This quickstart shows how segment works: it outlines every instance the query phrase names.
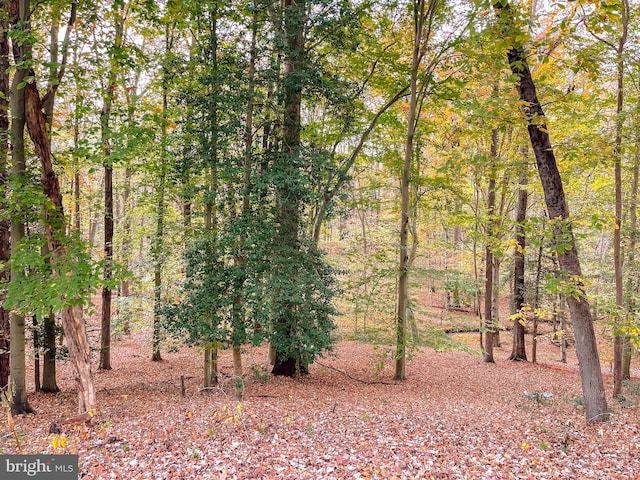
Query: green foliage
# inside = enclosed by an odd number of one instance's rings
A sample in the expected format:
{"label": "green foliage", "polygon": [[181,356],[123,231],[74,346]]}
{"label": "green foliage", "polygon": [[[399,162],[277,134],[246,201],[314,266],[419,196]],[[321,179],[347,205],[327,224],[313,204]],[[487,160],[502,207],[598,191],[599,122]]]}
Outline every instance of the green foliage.
{"label": "green foliage", "polygon": [[[173,299],[171,304],[166,305],[161,312],[166,318],[165,325],[169,332],[191,344],[206,346],[218,342],[229,343],[231,340],[233,321],[238,318],[235,311],[240,306],[234,304],[238,289],[242,287],[241,270],[230,265],[216,252],[217,241],[211,238],[204,238],[196,241],[186,252],[186,279],[180,295]],[[236,325],[240,331],[242,326]],[[243,343],[241,338],[238,346]]]}
{"label": "green foliage", "polygon": [[90,303],[90,296],[100,284],[100,264],[92,259],[87,250],[85,243],[75,234],[65,236],[62,240],[68,254],[63,257],[54,259],[51,253],[42,254],[46,239],[44,234],[35,234],[24,238],[15,246],[11,259],[11,267],[16,273],[16,278],[8,285],[5,308],[42,316],[48,315],[50,311],[58,312],[71,306]]}
{"label": "green foliage", "polygon": [[454,271],[449,278],[444,281],[444,285],[445,291],[451,295],[451,302],[450,306],[453,308],[459,308],[463,306],[467,307],[471,305],[475,299],[477,292],[477,288],[472,278],[465,277],[461,276],[460,272]]}
{"label": "green foliage", "polygon": [[301,363],[310,363],[325,350],[331,348],[332,340],[330,333],[336,328],[333,319],[337,312],[332,302],[337,290],[333,269],[327,265],[321,253],[311,244],[294,249],[277,247],[274,257],[271,262],[271,273],[266,286],[270,294],[267,298],[267,310],[272,321],[272,331],[269,337],[271,344],[286,358],[292,358]]}
{"label": "green foliage", "polygon": [[114,301],[114,309],[115,313],[112,317],[112,332],[116,335],[129,333],[131,331],[141,328],[144,324],[144,317],[145,311],[153,310],[150,299],[140,296],[133,296],[127,297],[119,296]]}

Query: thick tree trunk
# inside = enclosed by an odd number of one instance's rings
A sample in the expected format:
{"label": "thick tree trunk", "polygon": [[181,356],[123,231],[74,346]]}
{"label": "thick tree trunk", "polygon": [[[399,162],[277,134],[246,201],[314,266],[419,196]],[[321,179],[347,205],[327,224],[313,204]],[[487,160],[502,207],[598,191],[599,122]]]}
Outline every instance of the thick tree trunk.
{"label": "thick tree trunk", "polygon": [[[522,313],[522,308],[525,302],[525,260],[526,232],[524,224],[526,217],[528,198],[527,184],[528,182],[527,164],[525,162],[521,168],[520,184],[516,214],[516,224],[514,260],[513,313],[518,314]],[[514,320],[512,352],[508,360],[517,361],[527,361],[525,338],[525,333],[524,318],[517,318]]]}
{"label": "thick tree trunk", "polygon": [[[283,151],[276,163],[278,171],[287,178],[295,178],[300,165],[302,84],[298,76],[303,68],[304,56],[304,31],[306,8],[306,1],[284,0],[284,33],[286,46],[285,53],[284,107],[282,142]],[[299,243],[300,205],[299,193],[286,184],[278,187],[277,200],[279,230],[277,234],[280,248],[287,249],[295,253],[300,247]],[[276,350],[272,374],[292,377],[297,376],[306,370],[300,359]],[[278,314],[281,318],[276,321],[275,327],[279,335],[292,336],[291,324],[286,317],[293,308],[284,301]]]}
{"label": "thick tree trunk", "polygon": [[[16,312],[10,312],[10,391],[12,392],[11,409],[12,414],[29,413],[33,411],[27,400],[25,349],[26,345],[25,332],[25,316]],[[26,163],[24,145],[25,111],[25,90],[20,87],[26,76],[27,72],[23,69],[17,69],[14,74],[11,86],[10,95],[12,162],[12,174],[16,182],[25,182]],[[11,22],[16,24],[20,21],[27,22],[30,11],[30,5],[28,0],[10,0],[7,5]],[[10,229],[11,245],[16,246],[25,236],[24,219],[13,217],[11,221]],[[25,50],[29,50],[29,44],[19,46],[15,40],[12,44],[14,58],[16,62],[21,60]],[[11,274],[11,282],[16,281],[18,273],[12,269]]]}
{"label": "thick tree trunk", "polygon": [[[508,62],[513,73],[519,80],[516,85],[523,108],[523,112],[528,120],[528,131],[544,193],[545,201],[550,220],[554,223],[557,242],[562,244],[563,248],[558,250],[558,260],[561,268],[568,280],[574,284],[572,293],[567,299],[575,334],[577,356],[578,356],[587,423],[607,421],[609,416],[592,317],[586,297],[585,288],[570,219],[569,211],[560,174],[545,122],[544,111],[538,98],[535,86],[523,47],[514,42],[507,52]],[[496,3],[494,7],[507,30],[513,30],[513,16],[508,3]]]}
{"label": "thick tree trunk", "polygon": [[59,392],[60,390],[57,384],[56,371],[56,323],[55,316],[52,311],[51,314],[44,318],[43,323],[44,323],[43,340],[44,353],[41,390],[44,392],[53,393]]}
{"label": "thick tree trunk", "polygon": [[[42,110],[42,106],[35,80],[27,83],[23,90],[25,94],[25,116],[30,136],[41,165],[41,177],[44,193],[51,202],[53,207],[46,221],[46,231],[49,248],[52,254],[52,264],[68,255],[66,249],[60,238],[64,236],[65,226],[61,192],[58,178],[53,168],[45,120]],[[69,307],[62,311],[62,324],[71,361],[74,367],[74,373],[78,386],[78,406],[80,413],[93,409],[96,401],[95,390],[90,362],[90,349],[81,305]],[[58,274],[54,270],[53,275]]]}
{"label": "thick tree trunk", "polygon": [[[3,15],[0,19],[0,190],[4,191],[7,181],[9,170],[8,156],[9,148],[9,122],[8,113],[10,93],[9,72],[9,43],[8,34],[9,22]],[[8,385],[10,369],[10,322],[9,311],[3,308],[4,295],[0,294],[0,390]],[[10,222],[4,218],[0,223],[0,264],[7,265],[10,257]],[[0,283],[10,282],[10,271],[3,267],[0,271]],[[6,191],[0,199],[0,208],[5,211],[8,207]],[[7,12],[7,0],[1,0],[0,5],[0,11]]]}

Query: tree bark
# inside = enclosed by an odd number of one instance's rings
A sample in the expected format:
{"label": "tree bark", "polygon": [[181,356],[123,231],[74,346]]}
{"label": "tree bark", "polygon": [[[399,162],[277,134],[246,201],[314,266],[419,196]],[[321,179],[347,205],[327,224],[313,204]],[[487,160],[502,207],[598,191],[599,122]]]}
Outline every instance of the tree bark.
{"label": "tree bark", "polygon": [[[66,249],[61,239],[65,234],[65,226],[61,192],[58,178],[53,168],[45,118],[42,112],[42,106],[38,89],[33,79],[24,86],[25,100],[25,116],[28,130],[36,152],[41,164],[41,180],[45,194],[53,206],[46,220],[46,233],[53,264],[67,255]],[[62,311],[62,323],[71,361],[74,367],[74,373],[78,387],[78,408],[81,413],[93,409],[96,402],[95,389],[90,362],[90,350],[83,313],[81,304],[68,307]],[[57,274],[54,269],[53,275]]]}
{"label": "tree bark", "polygon": [[628,28],[629,5],[627,0],[622,0],[622,33],[616,49],[617,82],[616,129],[614,151],[615,213],[616,221],[614,228],[614,269],[616,297],[616,328],[614,328],[614,377],[613,396],[619,395],[622,391],[623,369],[624,334],[619,331],[624,315],[623,311],[624,306],[623,268],[622,245],[622,160],[623,155],[622,148],[624,89],[624,49],[627,38]]}
{"label": "tree bark", "polygon": [[[298,76],[302,72],[304,61],[304,32],[306,8],[306,0],[284,0],[284,40],[286,45],[285,52],[284,107],[282,142],[282,153],[276,162],[278,171],[287,178],[294,178],[300,166],[302,84]],[[294,252],[299,250],[300,199],[299,194],[286,184],[278,188],[277,197],[278,221],[279,225],[278,242],[281,248]],[[272,374],[292,377],[297,376],[306,370],[300,359],[280,351],[276,351]],[[284,301],[275,326],[279,334],[290,336],[292,332],[290,319],[293,308]]]}
{"label": "tree bark", "polygon": [[[631,188],[629,194],[629,240],[627,248],[626,261],[627,268],[626,291],[626,314],[632,316],[636,308],[635,293],[638,287],[636,259],[636,249],[638,238],[638,221],[637,216],[638,196],[640,172],[640,133],[636,133],[636,151],[633,164]],[[622,373],[623,380],[630,380],[630,371],[631,359],[634,348],[628,336],[627,335],[623,352]],[[636,108],[636,112],[640,113],[640,100]]]}
{"label": "tree bark", "polygon": [[491,135],[490,160],[490,168],[487,196],[487,241],[485,251],[485,287],[484,308],[485,320],[484,361],[487,363],[495,363],[493,352],[495,328],[493,314],[494,310],[493,306],[494,286],[494,257],[491,242],[492,244],[495,234],[496,176],[496,168],[498,141],[498,130],[494,128]]}
{"label": "tree bark", "polygon": [[[3,15],[0,19],[0,191],[4,192],[0,202],[0,209],[4,210],[8,208],[8,201],[5,190],[9,171],[8,155],[9,149],[9,119],[8,114],[10,93],[9,70],[9,43],[8,34],[9,22]],[[10,311],[3,309],[4,295],[0,293],[0,390],[8,385],[10,369]],[[0,284],[10,281],[10,270],[6,268],[11,254],[11,242],[10,221],[3,219],[0,223],[0,274]],[[8,0],[1,0],[0,5],[0,11],[6,12]]]}
{"label": "tree bark", "polygon": [[[25,317],[17,312],[11,311],[10,316],[10,389],[13,395],[11,401],[11,414],[31,413],[33,410],[28,402],[26,386],[26,373],[25,350],[26,346],[25,329]],[[25,112],[25,90],[19,87],[26,77],[27,73],[24,68],[18,68],[14,74],[11,85],[10,100],[11,124],[10,128],[12,152],[12,175],[16,181],[20,183],[25,182],[26,160],[24,146]],[[6,4],[9,15],[10,22],[16,25],[23,21],[23,28],[28,29],[28,18],[30,11],[30,0],[11,0]],[[13,217],[11,221],[10,230],[11,244],[14,248],[23,238],[25,234],[24,219]],[[30,52],[30,46],[26,41],[22,46],[13,40],[12,45],[14,58],[16,62],[22,61],[24,55]],[[16,281],[18,273],[12,268],[11,273],[11,282]]]}
{"label": "tree bark", "polygon": [[44,349],[42,379],[41,391],[49,393],[58,393],[60,390],[57,384],[56,371],[56,334],[57,332],[55,316],[52,312],[43,319],[44,326],[43,337],[43,345]]}
{"label": "tree bark", "polygon": [[418,79],[420,66],[426,52],[426,44],[429,39],[425,27],[427,21],[432,22],[436,6],[435,2],[420,0],[413,0],[413,26],[412,59],[409,88],[409,108],[407,120],[407,133],[405,138],[403,167],[400,185],[401,206],[400,219],[398,279],[397,294],[396,327],[396,347],[394,380],[406,380],[406,364],[409,266],[409,249],[408,242],[409,232],[410,186],[411,166],[415,147],[414,142],[419,116],[419,105],[421,101],[421,94],[418,90]]}
{"label": "tree bark", "polygon": [[[112,277],[113,261],[114,218],[113,201],[113,166],[110,123],[112,106],[117,86],[119,69],[118,64],[119,60],[112,55],[110,59],[110,68],[106,88],[103,94],[103,103],[100,115],[100,120],[103,151],[104,185],[104,235],[103,250],[105,259],[103,277],[105,284],[102,289],[101,327],[99,368],[105,370],[111,370],[111,327],[112,293],[109,283]],[[115,34],[113,44],[113,50],[118,51],[123,46],[125,16],[122,11],[125,7],[119,2],[114,2],[112,10]]]}
{"label": "tree bark", "polygon": [[[513,45],[507,50],[507,58],[512,72],[518,79],[516,86],[528,123],[528,131],[544,193],[545,201],[550,220],[554,223],[557,239],[563,246],[558,252],[558,261],[567,278],[573,285],[573,290],[567,299],[575,334],[576,348],[579,364],[587,423],[607,421],[609,416],[592,317],[586,297],[580,263],[570,220],[569,210],[555,156],[546,125],[543,108],[538,98],[535,86],[523,47],[513,40]],[[505,28],[505,33],[510,36],[518,30],[514,26],[513,14],[508,3],[496,3],[494,7]]]}
{"label": "tree bark", "polygon": [[[520,185],[518,195],[518,200],[516,214],[516,224],[514,260],[513,313],[517,315],[523,313],[522,308],[525,302],[525,260],[526,232],[524,223],[526,219],[528,196],[527,186],[528,182],[527,164],[526,159],[521,168]],[[527,361],[525,338],[525,333],[524,318],[515,318],[513,332],[513,341],[512,352],[508,360],[517,361]]]}

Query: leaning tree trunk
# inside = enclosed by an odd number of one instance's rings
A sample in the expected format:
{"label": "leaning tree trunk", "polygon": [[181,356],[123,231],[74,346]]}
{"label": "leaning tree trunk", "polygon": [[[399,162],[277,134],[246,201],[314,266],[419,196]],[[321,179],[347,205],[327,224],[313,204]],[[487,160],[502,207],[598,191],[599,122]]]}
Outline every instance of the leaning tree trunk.
{"label": "leaning tree trunk", "polygon": [[[586,297],[585,288],[570,219],[569,211],[560,174],[546,124],[543,108],[539,100],[523,46],[514,40],[507,51],[507,58],[512,72],[518,79],[516,85],[524,113],[528,120],[528,131],[545,197],[545,201],[550,220],[555,226],[555,233],[564,248],[558,250],[558,261],[568,280],[574,284],[572,295],[568,295],[567,299],[575,334],[576,348],[579,364],[587,423],[607,421],[610,417],[607,405],[594,327],[589,306]],[[507,33],[511,35],[517,31],[510,5],[506,3],[495,3],[494,7]]]}
{"label": "leaning tree trunk", "polygon": [[[46,233],[53,266],[68,255],[62,239],[65,235],[65,226],[61,192],[58,179],[52,164],[46,125],[39,93],[34,79],[24,86],[25,100],[25,116],[29,133],[41,165],[41,177],[44,193],[53,206],[46,221]],[[88,340],[82,305],[76,305],[65,308],[62,312],[62,324],[71,361],[74,367],[74,373],[78,387],[78,408],[81,413],[94,409],[96,402],[95,388],[90,363],[90,346]],[[54,268],[53,275],[59,274]]]}
{"label": "leaning tree trunk", "polygon": [[508,360],[517,361],[527,361],[525,338],[525,320],[522,308],[525,303],[525,260],[526,230],[524,224],[526,217],[528,198],[527,184],[528,182],[527,165],[525,162],[522,166],[516,214],[516,224],[514,262],[513,313],[515,314],[513,332],[513,341],[512,352]]}

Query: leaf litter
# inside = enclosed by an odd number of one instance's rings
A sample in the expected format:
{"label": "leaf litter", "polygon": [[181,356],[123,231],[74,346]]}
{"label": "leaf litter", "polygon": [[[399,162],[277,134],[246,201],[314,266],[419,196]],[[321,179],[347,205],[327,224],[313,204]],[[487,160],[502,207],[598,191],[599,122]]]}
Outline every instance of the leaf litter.
{"label": "leaf litter", "polygon": [[[269,377],[265,348],[247,349],[244,354],[245,376],[240,400],[233,381],[232,352],[219,352],[220,385],[208,391],[201,390],[201,355],[194,349],[184,348],[163,355],[163,362],[150,362],[150,331],[142,330],[112,344],[112,370],[96,372],[99,409],[90,424],[62,424],[61,433],[49,433],[51,424],[76,413],[74,383],[68,362],[59,363],[60,395],[32,394],[29,401],[38,413],[14,418],[24,453],[78,453],[81,479],[361,479],[619,479],[640,478],[640,444],[639,409],[631,391],[625,402],[609,399],[613,414],[610,423],[585,425],[577,363],[572,354],[567,365],[556,363],[551,349],[539,364],[506,361],[509,351],[501,348],[496,351],[497,364],[484,364],[480,356],[458,351],[439,352],[426,348],[412,353],[405,382],[393,382],[393,359],[380,363],[380,356],[372,345],[349,342],[338,342],[335,351],[310,368],[310,374],[299,380]],[[5,424],[0,447],[1,453],[18,453],[14,439]]]}

